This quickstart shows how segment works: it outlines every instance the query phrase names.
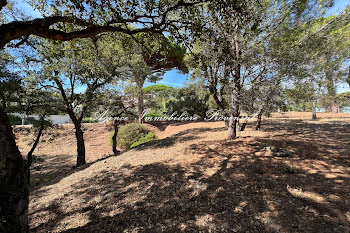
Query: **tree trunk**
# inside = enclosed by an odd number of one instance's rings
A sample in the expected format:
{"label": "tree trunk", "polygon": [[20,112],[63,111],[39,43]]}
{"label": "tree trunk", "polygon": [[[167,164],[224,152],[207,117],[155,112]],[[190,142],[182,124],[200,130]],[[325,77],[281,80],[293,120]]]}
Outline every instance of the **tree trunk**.
{"label": "tree trunk", "polygon": [[237,136],[237,126],[239,114],[240,108],[239,110],[240,105],[239,101],[240,91],[241,66],[239,62],[240,56],[240,51],[239,44],[237,38],[235,38],[234,44],[234,48],[236,59],[236,64],[234,69],[233,86],[231,96],[231,110],[228,128],[228,139],[231,140],[235,139]]}
{"label": "tree trunk", "polygon": [[29,170],[19,151],[6,113],[0,107],[0,232],[9,233],[20,233],[29,231],[28,222],[29,185]]}
{"label": "tree trunk", "polygon": [[235,139],[237,136],[237,123],[235,119],[233,118],[231,118],[229,122],[228,131],[228,139],[231,140]]}
{"label": "tree trunk", "polygon": [[139,82],[137,83],[138,89],[138,96],[137,94],[138,100],[138,111],[139,119],[139,123],[144,123],[144,119],[143,115],[144,111],[144,97],[143,88],[144,80],[142,79],[141,81],[143,82]]}
{"label": "tree trunk", "polygon": [[229,128],[229,120],[224,120],[225,124],[225,126],[228,130]]}
{"label": "tree trunk", "polygon": [[327,87],[328,95],[333,97],[336,96],[336,91],[333,78],[332,75],[333,74],[329,71],[326,71],[325,73],[327,81]]}
{"label": "tree trunk", "polygon": [[317,119],[316,112],[316,101],[314,97],[312,104],[312,120],[316,120]]}
{"label": "tree trunk", "polygon": [[144,123],[144,119],[143,115],[144,111],[143,98],[143,94],[142,96],[138,96],[138,111],[139,119],[139,123],[142,123],[140,124]]}
{"label": "tree trunk", "polygon": [[75,125],[75,132],[77,143],[77,162],[76,166],[78,167],[82,165],[86,164],[85,155],[85,144],[83,134],[80,123],[79,125]]}
{"label": "tree trunk", "polygon": [[112,137],[112,148],[114,155],[117,155],[121,152],[117,150],[117,136],[119,128],[118,121],[116,120],[114,120],[114,133]]}
{"label": "tree trunk", "polygon": [[239,113],[239,98],[238,100],[239,92],[239,88],[236,82],[232,91],[231,98],[231,111],[228,126],[228,139],[231,140],[235,139],[237,136],[237,128]]}
{"label": "tree trunk", "polygon": [[39,128],[37,136],[33,145],[31,149],[28,153],[27,156],[27,165],[30,167],[32,163],[33,157],[32,159],[32,155],[38,144],[43,131],[45,127],[44,123],[42,120],[41,124],[40,128]]}
{"label": "tree trunk", "polygon": [[245,129],[249,118],[247,116],[241,127],[240,131],[244,131]]}
{"label": "tree trunk", "polygon": [[259,112],[257,116],[257,121],[255,130],[260,130],[261,127],[262,115],[265,109],[263,107]]}
{"label": "tree trunk", "polygon": [[[76,167],[86,164],[85,155],[86,154],[85,149],[85,145],[83,133],[84,133],[81,128],[81,120],[78,120],[78,119],[74,114],[72,111],[67,111],[74,125],[75,129],[75,133],[77,144],[77,160]],[[79,118],[82,119],[82,118],[83,117]]]}
{"label": "tree trunk", "polygon": [[327,52],[326,56],[327,62],[327,66],[325,72],[325,74],[327,82],[327,86],[328,96],[332,98],[329,98],[333,101],[327,109],[331,112],[334,113],[338,113],[338,112],[335,107],[337,104],[335,101],[336,94],[336,90],[334,82],[333,74],[331,70],[331,62],[330,58]]}

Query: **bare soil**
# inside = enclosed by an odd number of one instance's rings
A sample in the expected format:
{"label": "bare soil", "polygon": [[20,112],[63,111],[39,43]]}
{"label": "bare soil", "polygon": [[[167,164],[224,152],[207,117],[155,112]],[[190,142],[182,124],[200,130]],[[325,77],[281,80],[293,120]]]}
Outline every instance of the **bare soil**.
{"label": "bare soil", "polygon": [[[35,154],[35,162],[31,169],[31,192],[29,212],[31,232],[210,232],[350,232],[350,114],[318,114],[319,120],[311,121],[311,113],[274,113],[271,118],[264,119],[261,131],[253,131],[254,121],[250,121],[245,132],[239,132],[239,138],[233,141],[226,141],[226,131],[223,122],[156,122],[146,125],[155,132],[159,139],[125,152],[118,156],[110,156],[112,152],[109,144],[110,126],[106,124],[84,124],[88,165],[75,169],[76,149],[73,125],[67,125],[46,132]],[[33,137],[32,129],[27,127],[15,127],[19,147],[24,154],[29,150]],[[271,156],[264,151],[265,146],[275,146],[287,149],[294,153],[293,157],[284,158]]]}

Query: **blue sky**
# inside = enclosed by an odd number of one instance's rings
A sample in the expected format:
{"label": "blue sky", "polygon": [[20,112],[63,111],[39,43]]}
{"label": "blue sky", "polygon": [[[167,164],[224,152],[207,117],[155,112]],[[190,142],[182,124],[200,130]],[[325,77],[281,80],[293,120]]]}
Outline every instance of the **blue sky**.
{"label": "blue sky", "polygon": [[[165,73],[162,80],[158,81],[157,84],[161,84],[174,87],[181,87],[183,86],[185,82],[189,80],[189,74],[187,75],[180,73],[176,70],[172,70]],[[144,85],[147,86],[152,85],[155,83],[150,83],[148,82]]]}
{"label": "blue sky", "polygon": [[[188,82],[189,76],[190,75],[186,75],[182,74],[175,70],[171,70],[173,71],[169,71],[165,74],[163,79],[157,82],[157,84],[162,84],[174,87],[182,87],[187,80]],[[334,15],[338,14],[343,11],[343,10],[346,6],[350,4],[350,0],[335,0],[334,5],[333,7],[327,10],[326,15]],[[31,15],[34,17],[40,17],[40,13],[32,8],[26,1],[22,0],[15,0],[16,6],[24,10],[27,14]],[[347,84],[342,84],[337,86],[337,92],[341,93],[343,92],[350,91],[349,85]],[[151,85],[154,83],[147,83],[144,85],[149,86],[147,85]]]}
{"label": "blue sky", "polygon": [[334,5],[332,8],[328,9],[328,12],[327,10],[326,15],[334,15],[338,14],[344,10],[346,6],[350,4],[350,0],[335,0]]}

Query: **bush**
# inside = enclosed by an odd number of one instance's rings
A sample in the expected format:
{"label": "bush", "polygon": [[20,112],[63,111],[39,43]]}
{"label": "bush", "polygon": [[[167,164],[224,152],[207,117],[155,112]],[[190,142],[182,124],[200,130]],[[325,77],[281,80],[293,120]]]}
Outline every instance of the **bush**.
{"label": "bush", "polygon": [[152,118],[163,117],[164,115],[163,114],[158,112],[155,110],[151,110],[150,112],[145,115],[145,117]]}
{"label": "bush", "polygon": [[[119,129],[117,137],[117,145],[122,149],[129,149],[133,143],[137,142],[139,139],[147,135],[150,131],[149,129],[142,125],[137,123],[130,123],[132,124],[128,124],[124,125]],[[110,142],[113,135],[113,132],[110,138]]]}
{"label": "bush", "polygon": [[33,117],[27,117],[26,119],[25,117],[24,124],[27,125],[33,125],[37,123],[39,121]]}
{"label": "bush", "polygon": [[97,123],[98,121],[98,120],[94,118],[90,118],[86,117],[88,118],[83,118],[82,121],[82,123]]}
{"label": "bush", "polygon": [[150,141],[156,140],[157,139],[156,135],[152,132],[149,132],[148,134],[142,137],[137,141],[133,143],[130,147],[131,148],[133,148],[140,145]]}
{"label": "bush", "polygon": [[174,88],[169,86],[163,85],[153,85],[143,88],[144,93],[150,94],[154,94],[156,93],[166,91],[164,92],[169,92]]}
{"label": "bush", "polygon": [[9,114],[11,115],[7,116],[9,117],[9,121],[11,125],[20,125],[22,124],[22,120],[21,117]]}

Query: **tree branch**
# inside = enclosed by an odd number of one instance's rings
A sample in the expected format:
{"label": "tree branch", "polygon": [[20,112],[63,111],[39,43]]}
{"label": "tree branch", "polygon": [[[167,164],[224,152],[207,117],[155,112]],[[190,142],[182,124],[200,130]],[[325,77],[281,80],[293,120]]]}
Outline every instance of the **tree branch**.
{"label": "tree branch", "polygon": [[[67,41],[76,38],[85,38],[92,37],[104,32],[122,32],[131,35],[143,32],[160,32],[164,30],[163,26],[168,25],[167,18],[168,14],[172,11],[174,11],[182,7],[186,7],[195,5],[204,1],[205,0],[200,0],[193,2],[185,2],[181,0],[175,4],[167,8],[164,12],[157,16],[159,19],[158,23],[152,23],[149,27],[137,28],[130,28],[120,25],[127,22],[129,23],[136,22],[143,17],[151,17],[146,15],[138,15],[130,19],[121,19],[117,21],[114,20],[103,25],[95,24],[75,17],[65,16],[53,16],[26,21],[16,21],[1,25],[0,26],[0,50],[8,43],[13,40],[21,38],[24,36],[34,35],[45,38],[56,40]],[[83,27],[83,29],[70,32],[66,32],[50,27],[58,23],[69,23]],[[7,1],[0,0],[0,10],[6,5]]]}
{"label": "tree branch", "polygon": [[1,12],[2,8],[6,6],[7,4],[7,0],[0,0],[0,10]]}

